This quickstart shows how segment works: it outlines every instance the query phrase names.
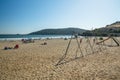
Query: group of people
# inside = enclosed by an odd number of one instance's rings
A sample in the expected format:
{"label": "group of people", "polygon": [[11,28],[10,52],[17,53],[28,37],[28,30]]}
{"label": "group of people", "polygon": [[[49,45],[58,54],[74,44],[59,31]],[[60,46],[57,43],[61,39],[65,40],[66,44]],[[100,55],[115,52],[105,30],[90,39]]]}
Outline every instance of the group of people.
{"label": "group of people", "polygon": [[47,42],[45,42],[40,45],[47,45]]}
{"label": "group of people", "polygon": [[14,47],[10,47],[6,46],[5,45],[4,50],[14,49],[18,49],[19,47],[19,45],[17,43]]}
{"label": "group of people", "polygon": [[21,41],[24,43],[34,43],[34,40],[30,39],[22,39]]}

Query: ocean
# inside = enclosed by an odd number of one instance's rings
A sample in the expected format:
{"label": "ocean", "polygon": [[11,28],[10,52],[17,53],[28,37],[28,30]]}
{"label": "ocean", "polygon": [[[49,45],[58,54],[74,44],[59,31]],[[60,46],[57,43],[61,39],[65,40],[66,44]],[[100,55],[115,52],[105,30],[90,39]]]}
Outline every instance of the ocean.
{"label": "ocean", "polygon": [[70,38],[72,36],[70,35],[0,35],[0,40],[15,40],[28,39],[43,39],[50,38],[48,39],[55,38]]}

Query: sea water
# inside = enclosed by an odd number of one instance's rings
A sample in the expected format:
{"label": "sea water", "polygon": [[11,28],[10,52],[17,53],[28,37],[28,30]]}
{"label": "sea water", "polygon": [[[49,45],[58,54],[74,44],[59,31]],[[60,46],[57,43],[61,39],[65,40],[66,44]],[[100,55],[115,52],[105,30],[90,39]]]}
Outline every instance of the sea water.
{"label": "sea water", "polygon": [[70,38],[72,36],[70,35],[0,35],[0,40],[15,40],[28,39],[46,39],[49,38],[47,39],[56,38]]}

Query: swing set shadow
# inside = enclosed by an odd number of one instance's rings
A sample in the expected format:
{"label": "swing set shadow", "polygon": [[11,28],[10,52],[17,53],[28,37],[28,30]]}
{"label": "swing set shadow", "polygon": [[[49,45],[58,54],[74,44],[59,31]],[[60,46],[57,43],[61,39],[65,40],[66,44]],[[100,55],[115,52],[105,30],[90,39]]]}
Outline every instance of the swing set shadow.
{"label": "swing set shadow", "polygon": [[66,64],[70,62],[72,62],[81,58],[83,57],[77,57],[63,62],[57,63],[55,66]]}

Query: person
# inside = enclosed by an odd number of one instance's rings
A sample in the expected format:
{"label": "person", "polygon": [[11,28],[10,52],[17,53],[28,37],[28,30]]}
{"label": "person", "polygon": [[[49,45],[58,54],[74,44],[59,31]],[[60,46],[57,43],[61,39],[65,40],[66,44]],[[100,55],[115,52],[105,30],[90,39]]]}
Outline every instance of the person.
{"label": "person", "polygon": [[47,42],[45,42],[40,45],[47,45]]}
{"label": "person", "polygon": [[9,48],[5,46],[4,49],[5,50],[7,50]]}
{"label": "person", "polygon": [[44,42],[44,45],[47,45],[47,42]]}
{"label": "person", "polygon": [[80,40],[80,43],[82,43],[82,37]]}
{"label": "person", "polygon": [[94,44],[96,40],[97,39],[93,39]]}
{"label": "person", "polygon": [[5,50],[12,49],[14,48],[5,46],[4,49]]}
{"label": "person", "polygon": [[74,38],[78,38],[78,34],[73,35],[76,37]]}
{"label": "person", "polygon": [[19,47],[19,45],[17,43],[14,47],[14,49],[18,49]]}

